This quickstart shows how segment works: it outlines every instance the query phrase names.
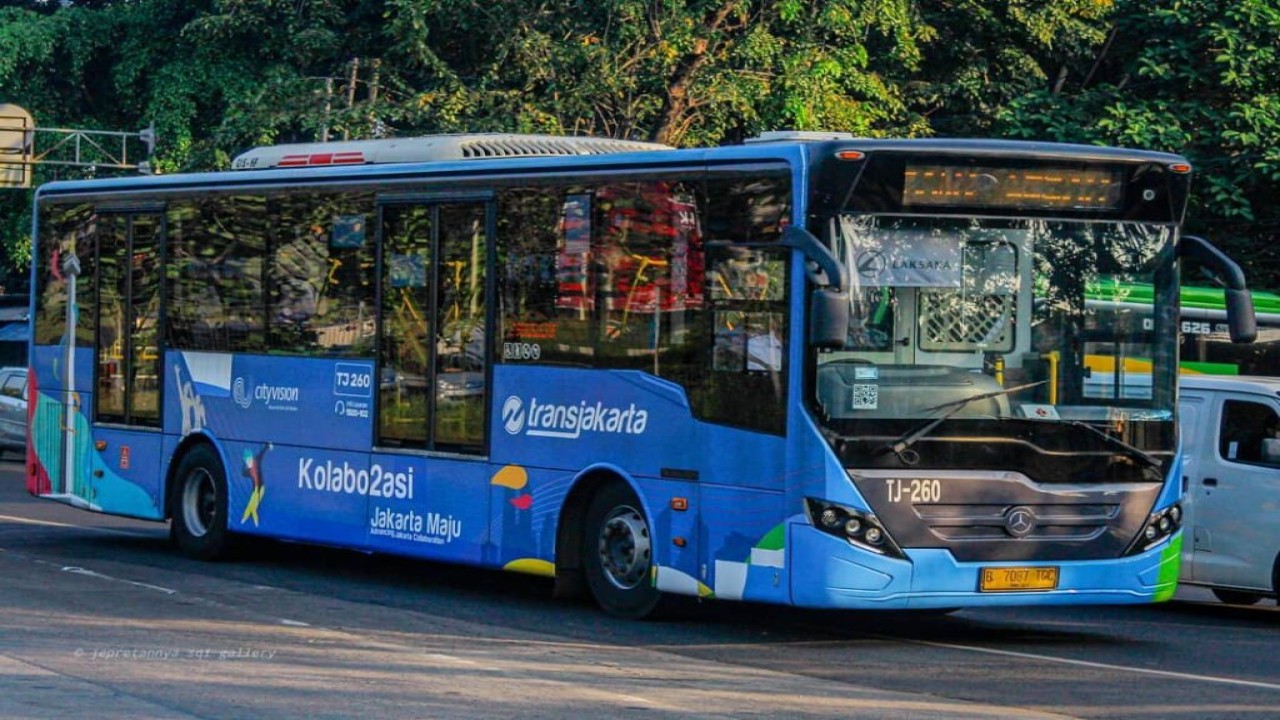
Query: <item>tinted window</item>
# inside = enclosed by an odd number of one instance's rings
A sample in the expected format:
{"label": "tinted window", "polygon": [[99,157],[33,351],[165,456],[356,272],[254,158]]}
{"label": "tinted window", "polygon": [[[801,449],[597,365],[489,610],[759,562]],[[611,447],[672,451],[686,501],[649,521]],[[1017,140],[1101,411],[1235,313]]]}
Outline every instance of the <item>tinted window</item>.
{"label": "tinted window", "polygon": [[129,322],[126,301],[128,297],[128,237],[129,217],[124,215],[105,215],[100,218],[97,237],[98,285],[98,302],[95,309],[100,329],[98,343],[96,391],[93,396],[96,419],[113,422],[124,422],[126,418],[126,378]]}
{"label": "tinted window", "polygon": [[374,201],[372,194],[340,194],[297,193],[271,198],[271,251],[267,269],[269,312],[268,347],[273,352],[319,355],[372,356],[375,332],[373,269],[375,240],[372,228]]}
{"label": "tinted window", "polygon": [[261,352],[265,349],[266,301],[263,283],[270,220],[264,196],[217,196],[179,201],[172,204],[169,211],[169,267],[167,280],[168,310],[167,341],[173,347],[192,350]]}
{"label": "tinted window", "polygon": [[431,318],[432,236],[432,207],[419,205],[387,206],[382,211],[383,254],[382,329],[379,423],[379,441],[383,444],[402,447],[426,448],[428,439]]}
{"label": "tinted window", "polygon": [[[69,278],[78,267],[77,304],[83,307],[94,307],[93,269],[98,217],[89,204],[45,207],[41,210],[37,282],[38,288],[34,342],[47,345],[61,342],[66,330],[66,316]],[[95,337],[93,316],[89,313],[80,315],[77,322],[77,345],[92,346]]]}
{"label": "tinted window", "polygon": [[597,366],[643,369],[664,377],[689,375],[684,365],[699,363],[689,352],[694,351],[698,317],[704,313],[705,259],[697,202],[697,184],[663,180],[626,183],[597,188],[594,197],[596,208],[591,253],[595,273]]}
{"label": "tinted window", "polygon": [[711,179],[706,188],[707,205],[704,214],[707,278],[707,320],[710,326],[710,371],[685,381],[696,413],[710,420],[778,433],[785,429],[788,337],[788,250],[776,246],[789,214],[789,185],[784,178],[760,178],[747,180]]}
{"label": "tinted window", "polygon": [[785,421],[787,317],[787,250],[776,246],[790,209],[789,183],[782,174],[772,177],[702,179],[698,176],[613,183],[592,188],[569,187],[510,190],[499,195],[498,228],[501,338],[497,356],[507,363],[546,363],[643,370],[686,386],[695,414],[712,421],[781,432]]}
{"label": "tinted window", "polygon": [[499,294],[500,347],[497,356],[512,362],[533,362],[590,366],[595,355],[592,322],[596,300],[591,250],[591,196],[573,188],[510,189],[499,195],[497,222],[499,242],[497,263]]}
{"label": "tinted window", "polygon": [[436,318],[434,324],[435,373],[434,440],[436,447],[449,446],[473,450],[480,450],[484,444],[486,351],[486,332],[485,271],[487,250],[486,233],[486,206],[482,204],[440,205],[437,215],[439,269],[436,290]]}
{"label": "tinted window", "polygon": [[96,420],[153,426],[160,425],[160,362],[157,331],[160,311],[160,249],[162,232],[161,217],[153,214],[103,214],[98,222],[97,251],[99,302],[80,316],[97,314],[99,328],[96,359],[96,392],[93,397]]}

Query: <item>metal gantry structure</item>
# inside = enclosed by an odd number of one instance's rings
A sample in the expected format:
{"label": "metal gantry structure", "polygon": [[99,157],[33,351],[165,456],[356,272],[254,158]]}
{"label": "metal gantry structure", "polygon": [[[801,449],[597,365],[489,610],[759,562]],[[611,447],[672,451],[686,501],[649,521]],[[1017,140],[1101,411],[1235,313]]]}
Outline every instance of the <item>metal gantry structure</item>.
{"label": "metal gantry structure", "polygon": [[26,188],[31,186],[32,169],[38,165],[80,168],[93,172],[98,169],[150,171],[149,160],[154,150],[156,137],[154,125],[136,132],[37,127],[29,112],[13,104],[0,104],[0,188]]}

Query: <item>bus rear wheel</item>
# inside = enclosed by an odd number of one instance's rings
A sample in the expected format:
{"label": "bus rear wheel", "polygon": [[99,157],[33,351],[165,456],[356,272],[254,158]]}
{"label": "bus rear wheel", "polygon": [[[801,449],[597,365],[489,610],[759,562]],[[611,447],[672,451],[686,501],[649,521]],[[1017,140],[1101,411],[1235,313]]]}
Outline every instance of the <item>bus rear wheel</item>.
{"label": "bus rear wheel", "polygon": [[637,497],[626,485],[616,482],[602,487],[592,499],[586,514],[583,554],[587,584],[598,605],[611,615],[631,619],[640,619],[650,615],[659,605],[661,594],[653,584],[653,546],[650,528]]}
{"label": "bus rear wheel", "polygon": [[172,523],[172,534],[182,552],[193,559],[214,560],[225,555],[229,546],[227,523],[227,486],[224,469],[218,455],[209,445],[199,445],[184,455],[175,474],[176,492]]}
{"label": "bus rear wheel", "polygon": [[1244,591],[1219,588],[1211,588],[1211,591],[1218,600],[1225,604],[1242,605],[1247,606],[1256,604],[1262,599],[1262,595],[1256,593]]}

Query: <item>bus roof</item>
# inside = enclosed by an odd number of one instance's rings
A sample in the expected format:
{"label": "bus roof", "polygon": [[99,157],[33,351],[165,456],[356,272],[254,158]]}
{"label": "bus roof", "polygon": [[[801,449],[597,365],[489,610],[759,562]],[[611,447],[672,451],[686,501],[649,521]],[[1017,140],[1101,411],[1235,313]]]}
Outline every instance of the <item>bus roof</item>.
{"label": "bus roof", "polygon": [[294,183],[466,176],[508,172],[570,172],[590,168],[639,170],[677,164],[688,165],[761,161],[802,162],[805,155],[814,163],[824,162],[838,150],[860,150],[867,153],[916,153],[970,157],[1032,157],[1051,161],[1149,163],[1186,163],[1180,156],[1158,152],[1098,146],[1032,141],[989,139],[891,139],[859,138],[841,133],[805,133],[782,131],[763,134],[749,143],[708,148],[678,149],[655,143],[604,138],[503,134],[459,134],[331,143],[286,144],[253,149],[235,158],[237,172],[218,171],[167,175],[148,175],[102,179],[57,181],[41,186],[37,201],[53,195],[111,194],[142,190],[165,192],[202,188]]}

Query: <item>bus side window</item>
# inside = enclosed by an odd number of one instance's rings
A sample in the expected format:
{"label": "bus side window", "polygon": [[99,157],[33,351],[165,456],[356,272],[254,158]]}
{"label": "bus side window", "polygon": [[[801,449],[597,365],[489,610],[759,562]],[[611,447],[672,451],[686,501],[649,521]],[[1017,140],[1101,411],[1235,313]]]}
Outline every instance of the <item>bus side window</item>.
{"label": "bus side window", "polygon": [[699,198],[698,208],[704,239],[706,276],[705,309],[698,325],[711,330],[703,348],[704,360],[696,375],[684,380],[695,415],[706,420],[778,433],[785,429],[789,320],[788,273],[789,250],[777,244],[790,214],[790,186],[784,175],[749,178],[735,177],[709,177]]}

